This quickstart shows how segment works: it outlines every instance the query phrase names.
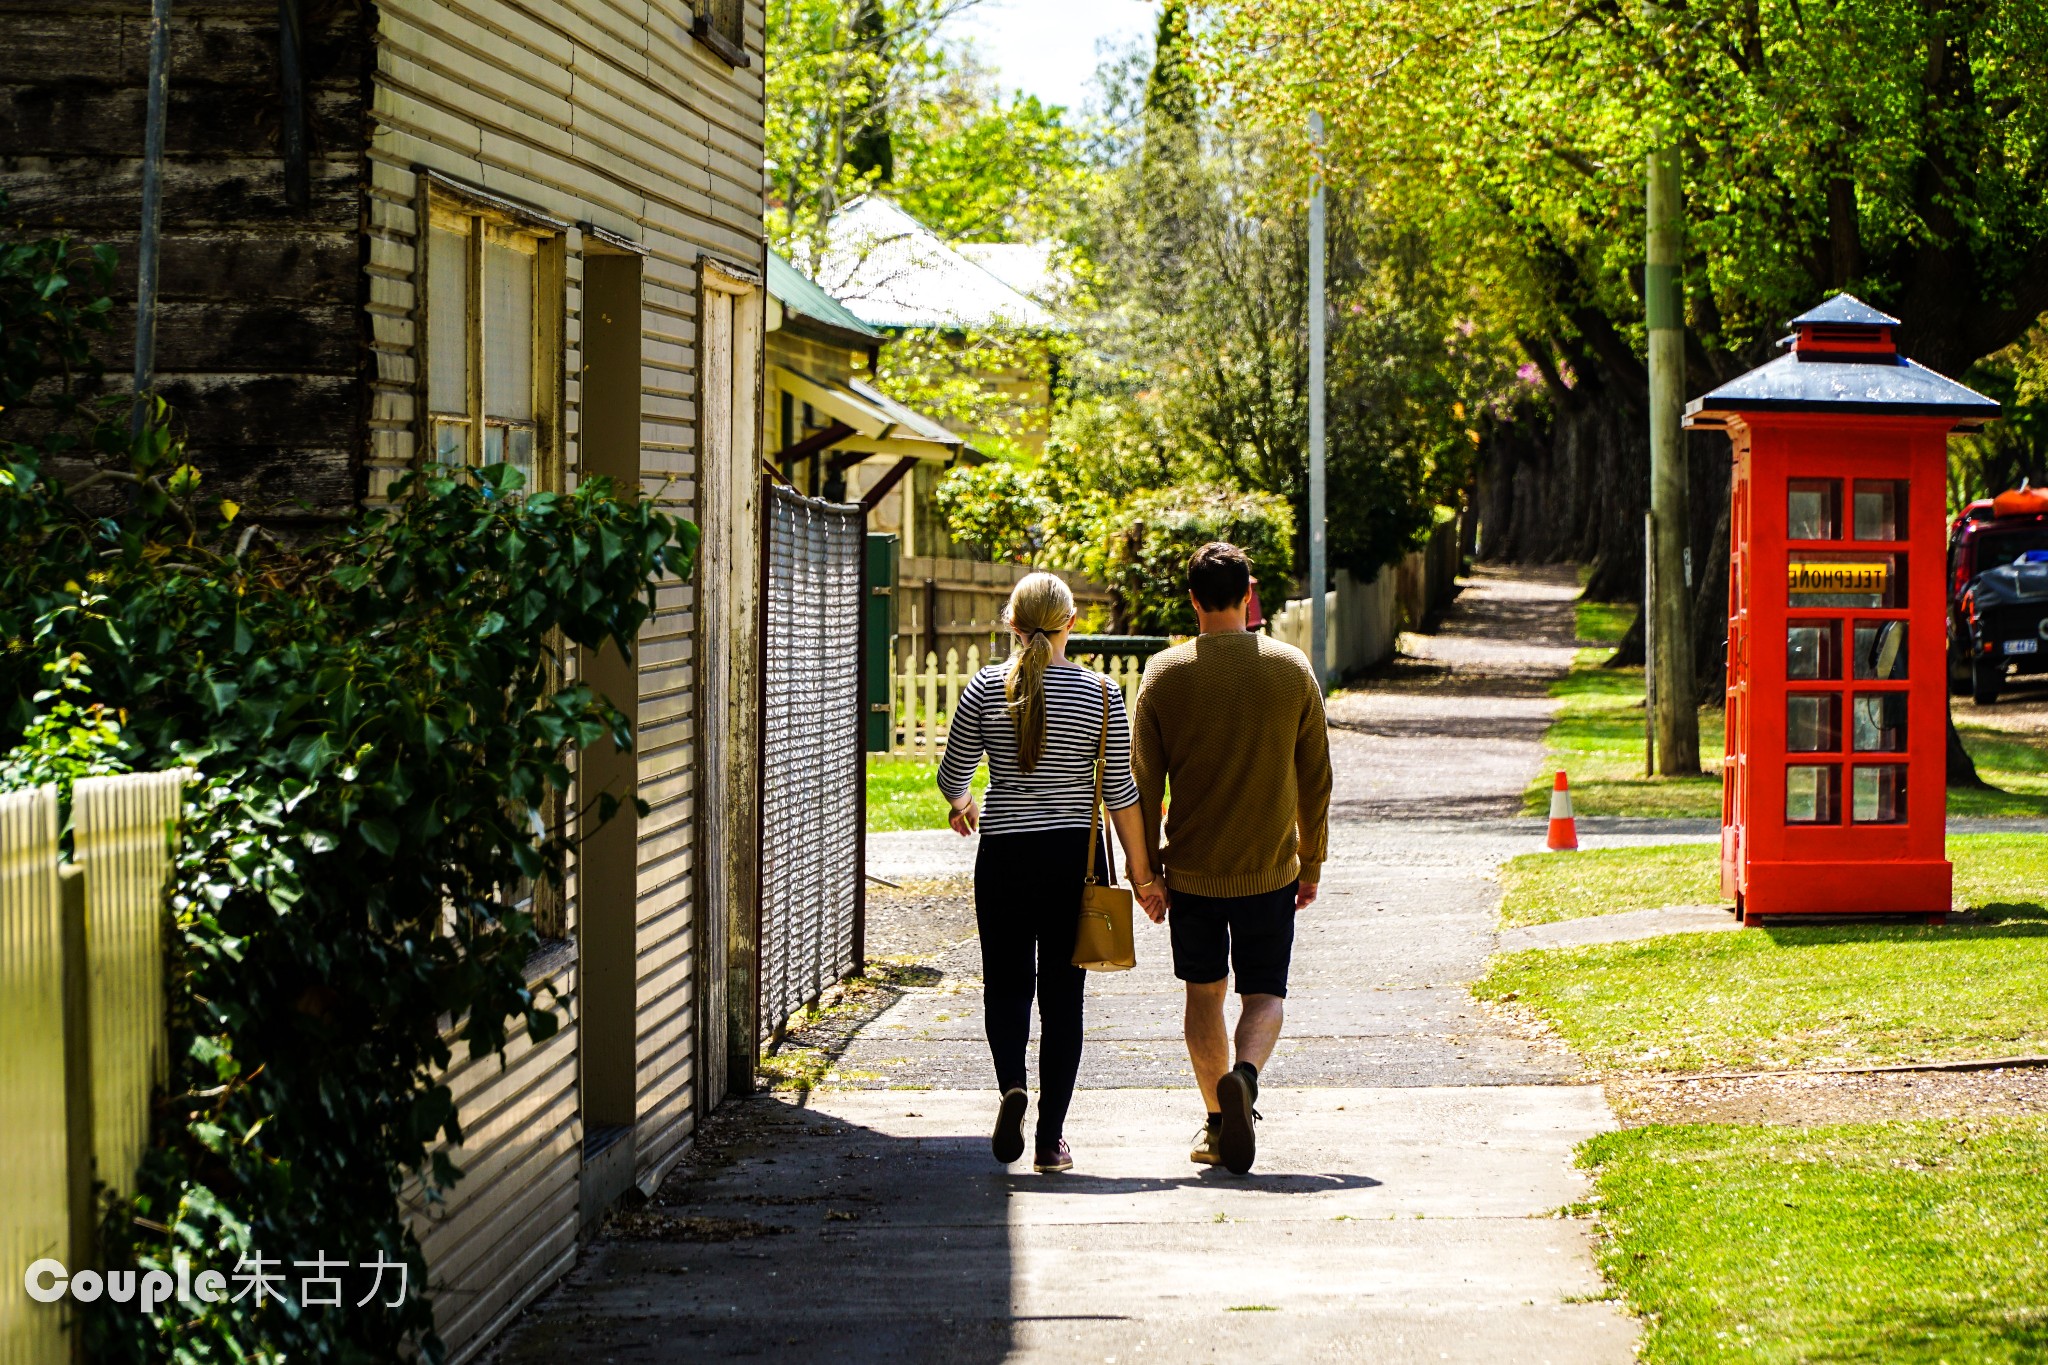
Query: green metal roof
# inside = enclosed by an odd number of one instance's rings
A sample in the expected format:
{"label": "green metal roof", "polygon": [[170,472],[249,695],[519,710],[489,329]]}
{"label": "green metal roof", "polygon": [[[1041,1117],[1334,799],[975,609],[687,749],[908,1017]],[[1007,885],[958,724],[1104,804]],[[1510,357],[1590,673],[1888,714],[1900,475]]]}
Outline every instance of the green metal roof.
{"label": "green metal roof", "polygon": [[883,334],[867,325],[784,258],[772,251],[768,253],[768,290],[785,311],[828,326],[854,333],[876,342],[884,340]]}

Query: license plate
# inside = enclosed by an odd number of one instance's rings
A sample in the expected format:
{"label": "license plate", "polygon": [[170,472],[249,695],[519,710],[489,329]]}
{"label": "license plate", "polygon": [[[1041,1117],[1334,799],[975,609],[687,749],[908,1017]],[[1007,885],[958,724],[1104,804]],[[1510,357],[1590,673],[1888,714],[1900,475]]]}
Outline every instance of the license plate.
{"label": "license plate", "polygon": [[2018,638],[2003,641],[2003,651],[2007,654],[2034,654],[2038,652],[2039,641],[2034,639]]}

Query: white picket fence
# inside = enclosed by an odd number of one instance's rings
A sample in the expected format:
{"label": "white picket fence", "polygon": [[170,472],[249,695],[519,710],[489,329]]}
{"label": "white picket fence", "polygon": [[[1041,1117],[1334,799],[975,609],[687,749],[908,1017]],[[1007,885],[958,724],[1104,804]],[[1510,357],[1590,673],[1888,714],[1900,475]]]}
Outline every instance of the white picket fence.
{"label": "white picket fence", "polygon": [[[938,653],[927,653],[922,670],[912,664],[895,671],[891,684],[892,754],[935,760],[942,752],[951,717],[957,709],[960,692],[984,664],[979,645],[969,645],[964,658],[956,647],[947,649],[942,667]],[[1114,681],[1124,693],[1127,709],[1134,707],[1145,661],[1134,657],[1084,656],[1073,661]]]}

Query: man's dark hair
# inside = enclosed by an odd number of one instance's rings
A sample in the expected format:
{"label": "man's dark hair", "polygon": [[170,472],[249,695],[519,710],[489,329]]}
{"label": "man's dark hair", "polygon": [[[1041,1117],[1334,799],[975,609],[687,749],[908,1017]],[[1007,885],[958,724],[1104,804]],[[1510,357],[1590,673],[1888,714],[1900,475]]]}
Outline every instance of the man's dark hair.
{"label": "man's dark hair", "polygon": [[1221,611],[1235,606],[1247,599],[1251,584],[1251,564],[1245,552],[1235,545],[1225,542],[1211,542],[1198,549],[1190,559],[1186,575],[1187,587],[1205,611]]}

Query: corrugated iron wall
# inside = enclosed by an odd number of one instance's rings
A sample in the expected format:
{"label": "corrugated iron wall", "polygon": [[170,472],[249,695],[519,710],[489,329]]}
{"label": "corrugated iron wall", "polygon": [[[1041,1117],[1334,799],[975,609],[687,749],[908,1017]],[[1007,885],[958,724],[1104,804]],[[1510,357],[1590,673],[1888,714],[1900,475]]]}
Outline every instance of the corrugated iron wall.
{"label": "corrugated iron wall", "polygon": [[148,1140],[150,1091],[168,1078],[163,970],[163,900],[186,773],[175,771],[79,779],[73,793],[74,862],[84,871],[89,974],[87,994],[91,1039],[95,1171],[115,1191],[128,1192]]}
{"label": "corrugated iron wall", "polygon": [[57,795],[53,787],[0,795],[0,1002],[0,1200],[0,1253],[6,1272],[0,1279],[0,1365],[54,1365],[69,1358],[61,1309],[29,1300],[21,1276],[29,1263],[47,1256],[69,1261],[64,1009]]}
{"label": "corrugated iron wall", "polygon": [[778,485],[764,492],[764,661],[759,1018],[763,1046],[773,1045],[791,1016],[860,965],[865,757],[862,743],[860,670],[865,528],[860,509],[806,499]]}
{"label": "corrugated iron wall", "polygon": [[163,948],[164,900],[186,772],[175,771],[80,779],[73,792],[73,862],[61,863],[58,792],[50,786],[0,795],[0,1022],[0,1256],[10,1270],[0,1282],[0,1365],[57,1365],[72,1358],[64,1308],[29,1301],[20,1274],[33,1261],[50,1256],[73,1268],[91,1233],[93,1182],[128,1193],[148,1140],[150,1095],[166,1078]]}

